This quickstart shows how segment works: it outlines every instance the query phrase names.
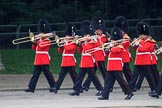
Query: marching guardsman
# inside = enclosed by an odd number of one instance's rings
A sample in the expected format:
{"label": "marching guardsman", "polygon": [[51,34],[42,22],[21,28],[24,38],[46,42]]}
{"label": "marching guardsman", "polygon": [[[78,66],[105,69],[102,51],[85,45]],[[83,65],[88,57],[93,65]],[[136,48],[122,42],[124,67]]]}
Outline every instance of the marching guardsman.
{"label": "marching guardsman", "polygon": [[[131,70],[129,66],[129,64],[131,61],[131,54],[129,50],[130,46],[130,40],[131,40],[127,33],[128,31],[128,23],[126,18],[122,16],[119,16],[115,18],[114,26],[120,28],[120,31],[121,29],[123,39],[124,39],[122,43],[123,48],[124,46],[123,55],[123,64],[124,62],[123,71],[124,75],[128,83],[132,80],[132,75]],[[126,40],[127,38],[129,40]]]}
{"label": "marching guardsman", "polygon": [[75,70],[76,62],[76,60],[74,56],[77,46],[75,42],[73,40],[72,41],[70,37],[74,37],[76,32],[76,28],[74,24],[68,23],[67,22],[65,29],[65,39],[63,41],[65,42],[59,47],[58,48],[58,52],[61,53],[62,53],[62,59],[61,68],[61,72],[59,73],[59,77],[57,81],[56,82],[56,89],[55,93],[57,93],[58,89],[59,90],[62,83],[65,78],[66,74],[69,72],[70,75],[73,82],[73,84],[75,84],[77,76],[77,74]]}
{"label": "marching guardsman", "polygon": [[[95,32],[95,36],[97,37],[94,37],[95,46],[96,48],[94,53],[93,53],[95,61],[96,61],[95,67],[95,71],[97,70],[97,66],[98,67],[102,75],[103,79],[105,79],[106,75],[105,60],[105,53],[103,49],[104,48],[101,48],[102,45],[107,42],[107,36],[104,34],[106,26],[105,28],[105,21],[100,17],[93,17],[91,22],[94,30]],[[83,90],[89,91],[88,90],[90,86],[90,82],[91,84],[90,78],[87,78],[83,85]],[[99,95],[101,94],[97,94],[95,95]]]}
{"label": "marching guardsman", "polygon": [[149,40],[148,39],[149,34],[150,30],[149,32],[149,27],[146,23],[142,22],[139,22],[137,25],[137,32],[139,35],[140,39],[138,41],[137,39],[132,42],[135,44],[132,44],[133,48],[136,50],[136,54],[134,66],[133,77],[132,81],[129,82],[129,84],[132,90],[136,87],[135,86],[137,79],[139,76],[140,75],[144,76],[145,78],[146,76],[146,79],[151,89],[151,91],[155,90],[155,85],[156,87],[155,82],[153,76],[151,74],[150,70],[150,66],[152,61],[151,60],[151,53],[150,55],[151,49],[153,46],[152,42]]}
{"label": "marching guardsman", "polygon": [[[50,25],[49,24],[47,20],[41,19],[38,21],[37,30],[38,28],[38,33],[39,33],[37,37],[35,38],[39,38],[39,40],[35,39],[33,44],[32,45],[32,49],[36,51],[35,59],[34,64],[34,70],[33,75],[29,83],[28,87],[29,88],[24,91],[29,92],[34,92],[35,90],[38,79],[41,73],[42,70],[50,86],[50,91],[48,92],[54,92],[55,88],[55,81],[53,76],[51,72],[49,71],[50,57],[48,52],[50,48],[50,42],[48,38],[46,36],[45,38],[45,33],[50,33],[51,31]],[[44,42],[48,44],[47,46],[42,46],[39,44],[44,43]]]}
{"label": "marching guardsman", "polygon": [[[158,84],[158,82],[160,77],[157,67],[157,59],[158,61],[156,54],[155,55],[155,50],[158,48],[157,43],[152,37],[154,35],[153,30],[151,26],[152,25],[146,24],[149,26],[149,30],[150,32],[148,37],[147,40],[148,41],[152,44],[152,47],[150,48],[151,60],[151,65],[148,66],[150,66],[150,70],[151,74],[154,79],[156,87]],[[137,82],[135,87],[133,91],[140,90],[143,80],[144,80],[144,76],[140,75]]]}
{"label": "marching guardsman", "polygon": [[114,27],[111,32],[111,38],[112,44],[110,44],[107,50],[109,50],[108,58],[107,69],[106,78],[104,84],[104,88],[102,92],[102,96],[97,99],[102,100],[107,100],[109,99],[109,95],[112,84],[115,81],[113,80],[117,80],[117,81],[123,90],[124,92],[127,96],[126,98],[125,96],[125,100],[128,100],[132,98],[133,94],[131,91],[131,90],[128,85],[124,79],[122,74],[123,66],[122,56],[124,48],[121,43],[120,45],[117,41],[115,43],[115,40],[119,40],[122,39],[122,33],[120,29],[116,27]]}
{"label": "marching guardsman", "polygon": [[73,87],[73,89],[74,91],[68,95],[73,95],[71,96],[77,95],[77,97],[80,93],[80,91],[82,87],[82,82],[87,72],[88,76],[92,79],[90,79],[93,83],[97,90],[101,92],[103,88],[94,70],[94,62],[95,62],[92,54],[90,53],[86,53],[86,51],[95,47],[95,43],[94,42],[91,38],[92,38],[91,35],[93,28],[92,30],[92,26],[89,21],[85,20],[83,22],[82,20],[81,27],[81,32],[84,37],[82,39],[85,41],[83,42],[79,41],[78,52],[82,53],[80,64],[79,68],[80,66],[79,72],[77,78],[77,80]]}

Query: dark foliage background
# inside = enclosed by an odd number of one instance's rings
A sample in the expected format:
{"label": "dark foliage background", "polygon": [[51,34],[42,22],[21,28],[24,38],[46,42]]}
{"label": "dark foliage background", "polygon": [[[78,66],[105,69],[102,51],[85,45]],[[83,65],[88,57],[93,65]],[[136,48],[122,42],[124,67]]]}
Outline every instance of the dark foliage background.
{"label": "dark foliage background", "polygon": [[116,16],[121,15],[122,15],[129,19],[134,19],[153,18],[157,18],[162,17],[162,10],[161,1],[159,0],[153,0],[155,1],[149,0],[0,0],[0,25],[10,24],[35,23],[41,18],[44,18],[49,20],[49,22],[53,23],[70,21],[75,22],[80,21],[86,19],[90,19],[94,16],[100,16],[104,18],[106,20],[113,20]]}

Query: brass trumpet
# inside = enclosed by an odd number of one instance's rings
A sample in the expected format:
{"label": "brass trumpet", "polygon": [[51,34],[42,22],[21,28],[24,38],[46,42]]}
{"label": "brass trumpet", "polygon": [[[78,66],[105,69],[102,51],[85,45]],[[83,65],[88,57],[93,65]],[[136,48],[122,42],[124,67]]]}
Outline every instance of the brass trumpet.
{"label": "brass trumpet", "polygon": [[[11,42],[16,45],[17,44],[19,44],[29,42],[34,42],[34,41],[39,39],[43,36],[38,34],[39,35],[35,35],[31,32],[29,32],[29,36],[21,38],[15,39]],[[55,36],[54,33],[47,33],[45,34],[42,35],[48,38],[51,38]]]}

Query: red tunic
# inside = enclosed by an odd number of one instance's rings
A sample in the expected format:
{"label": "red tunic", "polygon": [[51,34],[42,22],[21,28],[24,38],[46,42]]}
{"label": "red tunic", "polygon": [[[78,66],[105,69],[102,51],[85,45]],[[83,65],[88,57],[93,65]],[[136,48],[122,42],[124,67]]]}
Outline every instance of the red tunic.
{"label": "red tunic", "polygon": [[110,51],[108,56],[107,71],[122,71],[123,67],[122,55],[123,51],[123,46],[121,45],[117,45],[119,46],[114,46]]}
{"label": "red tunic", "polygon": [[138,65],[151,65],[151,55],[150,50],[152,47],[152,43],[149,41],[145,40],[141,40],[139,46],[136,50],[136,54],[135,63],[133,64]]}
{"label": "red tunic", "polygon": [[[97,52],[96,50],[93,54],[96,61],[105,61],[105,54],[102,48],[96,48]],[[102,44],[107,42],[107,38],[106,35],[102,34],[101,35],[97,35],[98,37],[95,43],[95,47],[99,47],[103,45]]]}
{"label": "red tunic", "polygon": [[74,55],[76,48],[76,44],[75,43],[71,44],[72,43],[68,43],[66,44],[62,47],[59,47],[58,50],[59,53],[63,53],[62,56],[62,61],[61,66],[64,67],[71,66],[75,66],[76,65],[76,61]]}
{"label": "red tunic", "polygon": [[[50,49],[50,44],[49,40],[47,39],[41,39],[39,40],[38,40],[36,45],[33,44],[32,47],[33,50],[36,50],[35,61],[34,60],[34,65],[46,65],[50,64],[50,58],[48,53],[49,47]],[[44,42],[48,44],[49,44],[49,45],[45,46],[40,46],[40,42],[41,43]]]}
{"label": "red tunic", "polygon": [[123,62],[126,63],[130,62],[131,60],[131,53],[129,52],[130,42],[131,41],[127,40],[122,42],[122,45],[124,48],[122,56],[123,54]]}
{"label": "red tunic", "polygon": [[95,44],[93,43],[86,42],[82,43],[82,46],[80,47],[78,47],[78,52],[82,53],[80,64],[80,67],[83,68],[87,68],[94,67],[94,64],[95,62],[92,56],[92,54],[86,53],[85,54],[86,50],[88,50],[95,47]]}

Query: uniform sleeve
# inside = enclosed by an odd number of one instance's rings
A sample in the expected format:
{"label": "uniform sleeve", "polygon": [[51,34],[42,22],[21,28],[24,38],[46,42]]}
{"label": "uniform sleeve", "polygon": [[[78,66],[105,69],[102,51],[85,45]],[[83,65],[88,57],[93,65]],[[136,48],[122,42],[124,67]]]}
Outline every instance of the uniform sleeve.
{"label": "uniform sleeve", "polygon": [[45,40],[39,43],[38,44],[41,49],[45,49],[44,48],[50,47],[50,41],[49,40]]}
{"label": "uniform sleeve", "polygon": [[130,46],[130,42],[128,41],[124,41],[123,43],[122,41],[122,46],[126,49],[128,49]]}
{"label": "uniform sleeve", "polygon": [[36,47],[37,45],[32,44],[32,50],[36,50]]}
{"label": "uniform sleeve", "polygon": [[100,47],[101,46],[101,42],[98,40],[99,41],[95,42],[95,47]]}
{"label": "uniform sleeve", "polygon": [[123,50],[123,48],[115,47],[114,46],[111,50],[112,53],[121,53]]}
{"label": "uniform sleeve", "polygon": [[75,50],[76,48],[76,44],[72,44],[70,45],[65,45],[64,48],[66,50]]}
{"label": "uniform sleeve", "polygon": [[82,53],[82,49],[83,51],[82,47],[78,47],[78,52],[81,53]]}
{"label": "uniform sleeve", "polygon": [[150,51],[150,49],[152,46],[152,44],[148,42],[145,43],[145,44],[139,47],[138,51],[141,52],[145,52]]}
{"label": "uniform sleeve", "polygon": [[95,44],[93,43],[88,43],[90,44],[86,46],[82,46],[84,50],[88,50],[94,48],[95,48]]}
{"label": "uniform sleeve", "polygon": [[59,47],[58,49],[58,53],[63,53],[64,48],[63,47]]}
{"label": "uniform sleeve", "polygon": [[101,42],[106,43],[107,41],[107,37],[105,36],[101,38]]}

